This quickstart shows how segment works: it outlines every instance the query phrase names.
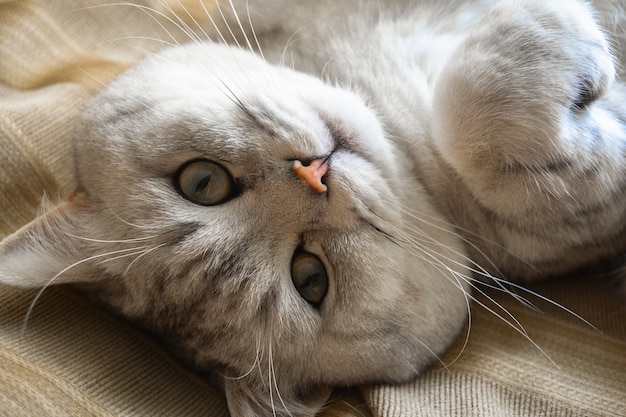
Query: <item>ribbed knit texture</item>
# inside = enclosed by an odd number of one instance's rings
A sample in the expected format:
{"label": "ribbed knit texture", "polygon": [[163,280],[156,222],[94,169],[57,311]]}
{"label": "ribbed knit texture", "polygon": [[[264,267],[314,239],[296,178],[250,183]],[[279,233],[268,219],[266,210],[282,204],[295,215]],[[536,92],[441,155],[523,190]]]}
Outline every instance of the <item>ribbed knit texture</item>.
{"label": "ribbed knit texture", "polygon": [[[535,299],[531,300],[541,311],[529,309],[512,298],[493,291],[488,292],[518,320],[519,324],[483,296],[480,301],[501,314],[512,326],[474,302],[469,339],[463,333],[453,348],[432,368],[411,383],[394,386],[374,386],[337,392],[324,416],[463,416],[626,416],[626,296],[619,296],[608,280],[592,276],[536,285],[535,289],[586,317],[597,330],[567,312]],[[37,216],[43,194],[53,201],[63,198],[75,190],[71,146],[73,124],[84,101],[131,63],[166,43],[187,38],[164,20],[165,30],[141,9],[128,6],[101,6],[105,0],[0,1],[0,222],[0,237],[8,235]],[[154,341],[92,306],[67,287],[46,289],[25,323],[30,305],[38,291],[0,287],[0,416],[228,416],[224,397],[199,378],[175,363]],[[189,9],[204,13],[203,7]]]}

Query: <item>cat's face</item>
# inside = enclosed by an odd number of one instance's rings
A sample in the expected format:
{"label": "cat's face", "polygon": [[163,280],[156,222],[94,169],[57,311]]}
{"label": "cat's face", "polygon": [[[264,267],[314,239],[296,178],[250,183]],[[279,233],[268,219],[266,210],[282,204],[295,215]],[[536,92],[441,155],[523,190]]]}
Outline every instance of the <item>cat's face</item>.
{"label": "cat's face", "polygon": [[[51,253],[58,267],[81,262],[58,278],[59,282],[100,280],[94,292],[115,310],[153,330],[198,369],[214,368],[223,380],[233,415],[264,415],[286,407],[294,414],[316,409],[326,398],[329,386],[405,379],[414,375],[441,353],[458,331],[467,312],[463,281],[457,277],[464,272],[461,244],[412,175],[406,157],[388,141],[376,115],[355,94],[293,71],[272,67],[253,55],[221,46],[198,45],[170,50],[145,62],[122,77],[91,102],[77,128],[76,160],[83,191],[49,222],[68,243]],[[294,160],[306,164],[315,159],[327,159],[326,191],[315,190],[293,173]]]}

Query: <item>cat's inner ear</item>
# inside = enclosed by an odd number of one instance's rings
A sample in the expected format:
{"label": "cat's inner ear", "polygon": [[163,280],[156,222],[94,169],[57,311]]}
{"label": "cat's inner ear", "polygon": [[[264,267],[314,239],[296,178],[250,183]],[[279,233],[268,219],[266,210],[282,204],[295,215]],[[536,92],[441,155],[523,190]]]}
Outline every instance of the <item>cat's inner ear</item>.
{"label": "cat's inner ear", "polygon": [[49,210],[5,239],[0,244],[0,283],[14,286],[27,287],[40,287],[54,284],[83,281],[88,278],[85,261],[88,257],[84,243],[73,237],[80,236],[84,233],[84,225],[88,224],[93,217],[91,201],[85,192],[78,191],[67,201]]}

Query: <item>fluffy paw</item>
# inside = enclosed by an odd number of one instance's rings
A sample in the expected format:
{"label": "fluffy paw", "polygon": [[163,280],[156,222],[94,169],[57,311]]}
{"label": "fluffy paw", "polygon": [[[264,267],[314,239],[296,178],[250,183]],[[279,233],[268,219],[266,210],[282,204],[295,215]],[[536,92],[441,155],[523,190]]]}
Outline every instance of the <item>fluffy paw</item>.
{"label": "fluffy paw", "polygon": [[513,165],[534,165],[538,159],[547,159],[563,151],[573,117],[604,95],[615,79],[615,66],[606,38],[594,20],[592,12],[586,4],[572,0],[555,2],[534,0],[521,1],[503,1],[496,4],[485,18],[453,55],[439,80],[435,93],[435,110],[434,131],[437,143],[445,158],[462,173],[473,168],[484,171],[490,165],[498,169]]}

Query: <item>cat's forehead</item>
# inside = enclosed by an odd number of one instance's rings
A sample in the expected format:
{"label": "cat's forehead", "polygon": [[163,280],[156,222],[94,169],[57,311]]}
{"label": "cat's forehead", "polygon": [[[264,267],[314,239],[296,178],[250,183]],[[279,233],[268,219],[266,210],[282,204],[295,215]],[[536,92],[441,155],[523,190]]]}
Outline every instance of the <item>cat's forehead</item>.
{"label": "cat's forehead", "polygon": [[235,51],[215,45],[205,46],[192,45],[169,50],[155,56],[126,73],[89,103],[77,127],[76,156],[78,174],[85,189],[105,194],[120,193],[119,187],[124,187],[126,193],[135,193],[142,183],[152,180],[170,181],[189,161],[203,159],[218,163],[242,184],[275,184],[293,176],[292,165],[295,160],[305,162],[333,155],[333,170],[338,174],[343,154],[358,163],[372,163],[384,178],[395,178],[392,149],[374,115],[359,95],[290,69],[271,65],[249,52]]}
{"label": "cat's forehead", "polygon": [[219,152],[221,158],[234,159],[264,151],[269,154],[280,153],[296,158],[321,151],[314,143],[329,140],[328,124],[318,109],[325,100],[320,94],[317,81],[290,71],[271,66],[251,54],[238,54],[217,46],[193,47],[170,50],[149,60],[126,74],[93,101],[85,113],[81,127],[90,138],[82,148],[95,147],[104,152],[108,150],[117,155],[124,152],[151,157],[168,157],[175,153],[192,155]]}

